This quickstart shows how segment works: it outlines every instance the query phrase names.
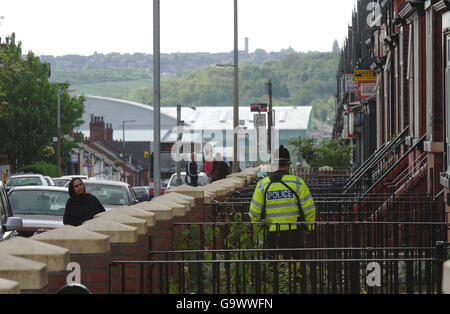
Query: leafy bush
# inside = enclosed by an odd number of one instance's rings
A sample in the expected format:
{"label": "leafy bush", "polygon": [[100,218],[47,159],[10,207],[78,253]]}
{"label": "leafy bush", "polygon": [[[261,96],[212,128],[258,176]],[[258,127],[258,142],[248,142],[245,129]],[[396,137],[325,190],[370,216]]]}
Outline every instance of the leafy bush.
{"label": "leafy bush", "polygon": [[289,141],[289,144],[295,146],[295,151],[302,154],[301,155],[309,165],[314,168],[318,168],[324,166],[329,166],[336,169],[345,169],[349,168],[351,155],[351,152],[354,147],[353,145],[345,145],[334,139],[326,139],[319,143],[316,143],[314,138],[303,138],[301,139]]}
{"label": "leafy bush", "polygon": [[57,170],[57,166],[46,162],[41,161],[30,165],[27,165],[18,169],[18,172],[32,172],[37,174],[41,174],[45,176],[56,177],[58,172]]}

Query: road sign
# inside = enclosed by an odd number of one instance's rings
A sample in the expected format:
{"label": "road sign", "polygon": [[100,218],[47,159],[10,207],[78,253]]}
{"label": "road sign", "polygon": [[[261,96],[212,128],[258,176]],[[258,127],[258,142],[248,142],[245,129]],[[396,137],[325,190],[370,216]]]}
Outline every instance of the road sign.
{"label": "road sign", "polygon": [[372,81],[376,81],[376,75],[375,71],[371,70],[355,70],[354,73],[354,80],[358,82],[365,82]]}
{"label": "road sign", "polygon": [[255,129],[256,128],[261,127],[265,127],[266,125],[266,115],[264,114],[256,114],[254,120]]}
{"label": "road sign", "polygon": [[251,108],[251,112],[267,112],[267,104],[263,103],[259,103],[255,104],[251,104],[250,106]]}
{"label": "road sign", "polygon": [[84,160],[83,167],[85,167],[92,168],[92,164],[90,158],[88,157],[86,157],[85,162]]}
{"label": "road sign", "polygon": [[180,120],[178,121],[177,122],[177,127],[178,135],[177,140],[179,141],[181,140],[183,136],[184,120]]}

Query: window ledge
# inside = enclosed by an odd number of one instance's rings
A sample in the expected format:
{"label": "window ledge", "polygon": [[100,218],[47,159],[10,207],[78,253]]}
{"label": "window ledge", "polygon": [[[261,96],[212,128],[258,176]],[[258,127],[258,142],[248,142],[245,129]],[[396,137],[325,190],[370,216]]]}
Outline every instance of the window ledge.
{"label": "window ledge", "polygon": [[449,185],[450,181],[449,176],[445,173],[441,173],[440,176],[440,184],[445,187],[448,188],[450,188],[450,183]]}
{"label": "window ledge", "polygon": [[410,136],[406,136],[408,137],[405,137],[405,144],[409,146],[413,146],[413,142],[414,138]]}
{"label": "window ledge", "polygon": [[443,153],[444,151],[444,143],[442,142],[435,142],[425,141],[424,144],[424,151],[431,153]]}

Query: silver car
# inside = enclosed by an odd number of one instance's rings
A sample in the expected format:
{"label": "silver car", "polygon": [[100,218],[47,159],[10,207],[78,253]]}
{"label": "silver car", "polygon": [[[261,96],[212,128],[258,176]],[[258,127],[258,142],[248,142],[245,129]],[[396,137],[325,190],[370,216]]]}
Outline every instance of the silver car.
{"label": "silver car", "polygon": [[68,189],[63,187],[47,186],[25,186],[12,188],[9,192],[9,196],[12,212],[15,217],[21,217],[23,222],[23,227],[19,231],[19,235],[27,237],[34,234],[57,228],[63,226],[63,217],[67,200],[69,197]]}
{"label": "silver car", "polygon": [[[198,175],[198,185],[201,186],[207,185],[209,183],[209,179],[205,172],[200,172]],[[172,187],[178,186],[177,179],[177,175],[175,172],[171,177],[168,184],[167,185],[166,189],[170,189]],[[186,172],[180,172],[181,184],[182,185],[186,184],[185,180],[186,178]]]}
{"label": "silver car", "polygon": [[22,220],[20,217],[14,217],[12,212],[9,199],[2,181],[0,179],[0,221],[1,225],[0,232],[0,242],[8,239],[13,237],[19,229],[23,227]]}
{"label": "silver car", "polygon": [[43,175],[37,174],[25,174],[21,175],[14,175],[10,177],[9,178],[6,184],[6,190],[9,191],[12,187],[23,186],[48,186],[49,184],[46,180]]}
{"label": "silver car", "polygon": [[[102,204],[105,208],[107,210],[117,207],[124,206],[128,206],[139,203],[136,195],[132,188],[128,183],[116,181],[112,181],[92,179],[82,180],[85,186],[86,192],[90,193],[95,196]],[[68,183],[64,186],[68,187]]]}

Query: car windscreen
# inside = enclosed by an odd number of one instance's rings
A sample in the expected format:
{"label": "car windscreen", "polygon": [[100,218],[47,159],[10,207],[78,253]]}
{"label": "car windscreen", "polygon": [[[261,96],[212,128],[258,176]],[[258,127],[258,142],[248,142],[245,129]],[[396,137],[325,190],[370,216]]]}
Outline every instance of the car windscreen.
{"label": "car windscreen", "polygon": [[97,197],[100,202],[104,205],[131,205],[129,199],[127,191],[125,187],[110,185],[90,183],[84,183],[85,185],[86,191],[92,194]]}
{"label": "car windscreen", "polygon": [[10,187],[17,186],[23,186],[38,185],[42,185],[40,178],[36,177],[21,177],[19,178],[10,178],[7,183],[6,185]]}
{"label": "car windscreen", "polygon": [[[198,175],[198,182],[197,182],[199,186],[203,186],[208,184],[208,178],[209,177],[200,175],[199,177]],[[173,176],[169,184],[170,184],[170,187],[173,187],[178,186],[177,181],[177,175]],[[181,185],[182,185],[186,184],[185,180],[185,176],[184,174],[180,174],[181,180]]]}
{"label": "car windscreen", "polygon": [[147,194],[148,192],[146,188],[143,188],[133,187],[133,189],[135,192],[136,193],[140,193],[140,194],[142,193]]}
{"label": "car windscreen", "polygon": [[56,186],[63,187],[71,180],[69,179],[53,179],[54,182]]}
{"label": "car windscreen", "polygon": [[9,196],[11,207],[13,214],[52,215],[63,216],[64,214],[66,202],[69,197],[69,192],[61,191],[23,190],[13,190]]}
{"label": "car windscreen", "polygon": [[[177,177],[175,174],[175,177],[174,175],[169,183],[170,186],[173,187],[180,185],[177,182]],[[180,174],[181,181],[181,185],[187,184],[185,182],[185,176],[184,174]]]}

